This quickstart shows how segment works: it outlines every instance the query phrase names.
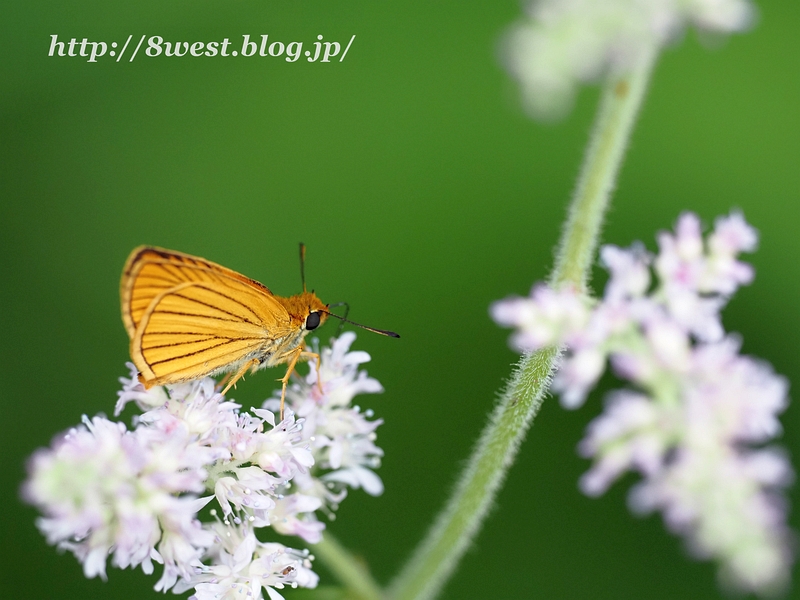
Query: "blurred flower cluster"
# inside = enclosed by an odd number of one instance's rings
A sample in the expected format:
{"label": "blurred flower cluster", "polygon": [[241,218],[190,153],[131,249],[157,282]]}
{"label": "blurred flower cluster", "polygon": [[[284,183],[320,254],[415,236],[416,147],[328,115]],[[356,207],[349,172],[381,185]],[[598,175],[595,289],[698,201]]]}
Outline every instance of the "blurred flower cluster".
{"label": "blurred flower cluster", "polygon": [[778,415],[787,407],[787,382],[763,362],[739,354],[740,340],[724,332],[719,312],[737,288],[752,281],[754,269],[738,260],[738,253],[755,250],[758,235],[737,212],[716,221],[713,231],[704,239],[698,216],[687,212],[680,217],[674,233],[663,232],[658,235],[659,254],[652,256],[639,244],[627,249],[606,245],[601,251],[601,262],[610,274],[602,300],[591,300],[572,288],[556,289],[537,284],[528,298],[512,298],[493,304],[491,311],[497,323],[516,328],[510,344],[524,352],[554,345],[567,348],[552,385],[566,407],[580,406],[609,363],[616,374],[634,385],[609,395],[604,413],[592,422],[578,450],[595,462],[579,483],[587,495],[600,495],[627,470],[636,470],[644,476],[628,496],[632,510],[639,512],[662,511],[667,527],[685,537],[694,555],[719,561],[722,581],[738,589],[768,592],[779,590],[788,582],[791,560],[791,534],[786,524],[786,506],[781,490],[793,480],[792,467],[781,449],[762,445],[781,433]]}
{"label": "blurred flower cluster", "polygon": [[361,487],[374,496],[382,492],[382,483],[372,469],[378,467],[382,451],[375,444],[375,430],[382,422],[350,405],[356,394],[382,392],[380,384],[358,368],[371,357],[364,352],[348,351],[356,335],[347,332],[320,352],[319,379],[315,362],[305,378],[296,377],[287,392],[286,418],[276,423],[279,393],[250,414],[218,393],[212,379],[144,390],[131,364],[131,379],[123,379],[116,415],[131,401],[143,412],[135,417],[133,430],[102,416],[83,419],[83,424],[58,437],[50,448],[38,450],[29,462],[29,477],[23,489],[26,500],[43,511],[36,523],[49,542],[72,552],[82,562],[86,577],[106,577],[107,557],[119,568],[140,566],[145,573],[153,573],[153,561],[164,565],[156,590],[179,593],[193,588],[196,600],[281,598],[279,588],[317,586],[308,551],[292,549],[280,543],[261,541],[256,533],[267,528],[312,544],[320,541],[325,525],[317,519],[316,510],[331,517],[350,487]]}
{"label": "blurred flower cluster", "polygon": [[528,0],[526,4],[526,18],[517,23],[506,35],[503,52],[503,59],[510,73],[519,81],[526,106],[533,116],[538,118],[559,117],[570,109],[576,89],[580,84],[597,81],[609,74],[624,72],[632,68],[641,56],[677,38],[686,26],[691,25],[708,34],[724,34],[744,30],[752,23],[755,11],[749,0],[608,0],[601,2],[590,0]]}

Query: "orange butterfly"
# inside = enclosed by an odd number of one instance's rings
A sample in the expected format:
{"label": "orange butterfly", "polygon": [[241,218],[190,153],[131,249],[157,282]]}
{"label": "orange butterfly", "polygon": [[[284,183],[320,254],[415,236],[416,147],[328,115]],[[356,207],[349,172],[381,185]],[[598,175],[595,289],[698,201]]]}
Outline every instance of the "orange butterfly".
{"label": "orange butterfly", "polygon": [[[133,250],[124,267],[121,282],[122,319],[131,340],[130,351],[133,362],[140,372],[138,378],[145,388],[194,380],[222,372],[229,372],[223,394],[248,371],[288,363],[287,373],[282,377],[281,418],[288,381],[298,361],[316,358],[319,368],[319,355],[305,350],[304,337],[332,316],[379,334],[395,337],[399,334],[359,325],[336,315],[312,292],[307,292],[303,280],[303,293],[288,297],[277,296],[261,283],[200,257],[154,247],[142,246]],[[301,243],[301,276],[303,267],[304,247]]]}

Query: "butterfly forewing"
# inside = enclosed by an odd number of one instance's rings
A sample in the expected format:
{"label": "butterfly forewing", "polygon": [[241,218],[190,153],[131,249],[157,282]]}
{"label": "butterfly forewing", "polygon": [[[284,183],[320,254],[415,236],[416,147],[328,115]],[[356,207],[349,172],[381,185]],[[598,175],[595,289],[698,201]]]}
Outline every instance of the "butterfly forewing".
{"label": "butterfly forewing", "polygon": [[200,258],[152,248],[134,250],[123,274],[122,289],[123,319],[131,335],[131,355],[145,382],[151,385],[173,383],[199,378],[221,370],[230,370],[255,355],[268,355],[280,339],[289,332],[290,320],[287,312],[266,287],[235,272]]}
{"label": "butterfly forewing", "polygon": [[[211,289],[225,290],[232,287],[240,290],[249,291],[258,296],[266,295],[271,296],[270,290],[258,282],[210,261],[182,253],[153,247],[139,247],[131,253],[124,268],[121,285],[122,318],[129,335],[132,339],[142,318],[154,299],[164,292],[184,283],[208,283]],[[270,309],[277,303],[270,303]]]}

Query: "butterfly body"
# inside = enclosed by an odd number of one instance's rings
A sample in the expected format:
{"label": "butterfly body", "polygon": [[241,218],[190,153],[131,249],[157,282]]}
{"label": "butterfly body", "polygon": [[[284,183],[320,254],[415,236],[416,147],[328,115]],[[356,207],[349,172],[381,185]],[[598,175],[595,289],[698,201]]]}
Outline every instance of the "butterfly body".
{"label": "butterfly body", "polygon": [[233,372],[226,390],[248,371],[289,363],[289,370],[283,379],[284,387],[297,361],[315,355],[304,351],[304,339],[308,332],[322,324],[328,316],[327,307],[312,291],[288,297],[275,296],[265,285],[210,261],[187,254],[144,245],[134,250],[126,262],[121,283],[122,318],[130,338],[131,358],[140,372],[139,379],[146,387],[184,382],[224,372]]}

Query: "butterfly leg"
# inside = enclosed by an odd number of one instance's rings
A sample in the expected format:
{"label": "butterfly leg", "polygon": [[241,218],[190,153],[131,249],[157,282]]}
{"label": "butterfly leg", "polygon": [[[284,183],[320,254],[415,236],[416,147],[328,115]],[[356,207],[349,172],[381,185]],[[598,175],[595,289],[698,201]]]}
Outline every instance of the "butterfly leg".
{"label": "butterfly leg", "polygon": [[306,361],[312,358],[316,358],[317,382],[319,391],[322,393],[322,388],[319,374],[320,362],[320,358],[319,354],[305,351],[302,346],[294,350],[288,366],[286,374],[282,378],[278,379],[282,384],[280,411],[280,420],[283,420],[286,389],[290,378],[295,369],[297,362],[301,360]]}
{"label": "butterfly leg", "polygon": [[216,388],[220,391],[223,387],[227,390],[229,388],[225,387],[227,383],[231,378],[234,374],[234,372],[232,371],[228,371],[218,382]]}
{"label": "butterfly leg", "polygon": [[299,346],[293,353],[288,365],[288,367],[284,377],[278,379],[282,384],[280,407],[280,420],[282,421],[284,417],[284,409],[286,388],[291,375],[295,368],[296,364],[303,352],[303,347]]}
{"label": "butterfly leg", "polygon": [[259,359],[255,358],[249,361],[245,362],[232,376],[226,376],[223,381],[227,380],[227,383],[221,393],[225,395],[230,388],[243,376],[248,369],[255,366],[259,364]]}
{"label": "butterfly leg", "polygon": [[316,359],[317,387],[321,395],[323,392],[323,388],[322,388],[320,372],[321,359],[319,354],[310,352],[303,352],[303,354],[306,358],[306,360],[310,360],[312,358]]}

